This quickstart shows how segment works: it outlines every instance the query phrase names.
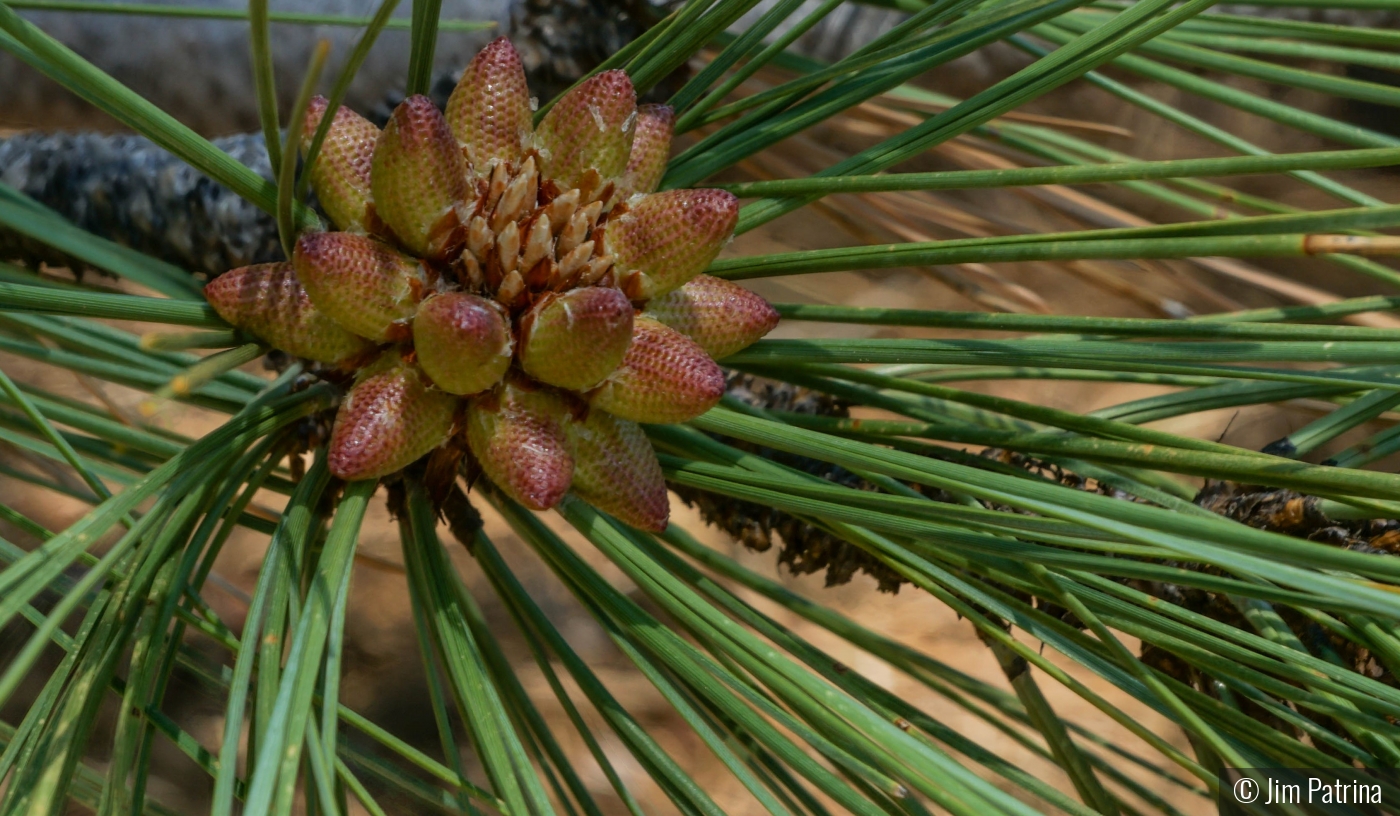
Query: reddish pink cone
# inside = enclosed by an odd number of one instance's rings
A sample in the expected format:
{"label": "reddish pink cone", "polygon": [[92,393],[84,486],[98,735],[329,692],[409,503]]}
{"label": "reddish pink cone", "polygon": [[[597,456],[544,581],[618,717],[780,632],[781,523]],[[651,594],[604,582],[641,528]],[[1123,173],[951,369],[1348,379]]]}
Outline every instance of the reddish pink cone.
{"label": "reddish pink cone", "polygon": [[460,291],[431,296],[421,304],[414,319],[413,338],[419,364],[437,386],[450,393],[464,395],[479,393],[497,384],[508,370],[512,357],[512,340],[507,316],[503,308],[492,301]]}
{"label": "reddish pink cone", "polygon": [[452,431],[457,399],[432,387],[416,367],[403,363],[392,350],[385,355],[388,359],[365,370],[347,395],[337,414],[328,449],[330,471],[339,478],[349,481],[379,478],[402,469],[444,443]]}
{"label": "reddish pink cone", "polygon": [[204,293],[212,307],[227,322],[292,355],[324,363],[335,364],[365,352],[371,347],[369,343],[343,328],[314,306],[288,261],[232,269],[206,285]]}
{"label": "reddish pink cone", "polygon": [[725,383],[723,372],[697,343],[652,318],[638,316],[635,320],[633,339],[621,366],[600,386],[587,396],[593,407],[635,422],[652,423],[668,423],[683,422],[703,413],[716,404],[724,393]]}
{"label": "reddish pink cone", "polygon": [[555,506],[568,490],[574,472],[574,462],[566,429],[572,415],[570,407],[558,392],[508,381],[494,390],[471,400],[467,422],[469,447],[488,478],[512,498],[531,509],[543,510]]}
{"label": "reddish pink cone", "polygon": [[548,296],[530,311],[521,322],[521,366],[531,376],[551,385],[571,390],[583,390],[597,385],[620,364],[631,340],[633,328],[633,309],[627,297],[616,288],[584,287],[561,294]]}
{"label": "reddish pink cone", "polygon": [[536,141],[541,151],[544,176],[558,179],[565,188],[576,186],[584,171],[593,167],[605,180],[622,175],[627,166],[636,122],[636,95],[630,79],[623,70],[611,70],[593,76],[558,100],[541,122],[536,132]]}
{"label": "reddish pink cone", "polygon": [[435,257],[443,252],[456,224],[454,206],[469,195],[463,156],[443,116],[427,96],[415,95],[407,98],[395,109],[375,147],[371,175],[373,198],[377,214],[407,249],[421,257]]}
{"label": "reddish pink cone", "polygon": [[670,293],[649,302],[643,314],[667,325],[695,341],[714,359],[720,359],[741,350],[770,332],[779,323],[779,315],[762,297],[736,284],[703,274]]}
{"label": "reddish pink cone", "polygon": [[627,166],[618,186],[618,200],[624,200],[633,194],[654,192],[659,185],[667,167],[675,121],[674,111],[670,106],[655,104],[645,104],[638,107],[638,116],[633,143]]}
{"label": "reddish pink cone", "polygon": [[377,341],[393,340],[397,334],[395,323],[407,320],[415,311],[424,286],[422,266],[417,261],[372,238],[345,233],[305,233],[298,241],[293,255],[298,276],[318,308],[341,325],[358,335]]}
{"label": "reddish pink cone", "polygon": [[632,526],[655,532],[666,529],[669,515],[669,502],[662,472],[650,443],[637,423],[617,418],[603,411],[591,410],[585,419],[572,425],[569,431],[574,445],[575,466],[572,485],[574,492],[586,502]]}
{"label": "reddish pink cone", "polygon": [[[310,184],[321,206],[338,229],[364,233],[368,231],[367,214],[371,198],[371,171],[372,157],[380,132],[377,126],[342,105],[336,112],[319,151],[316,161],[309,169]],[[301,142],[302,155],[308,150],[328,105],[324,96],[315,96],[308,109]]]}
{"label": "reddish pink cone", "polygon": [[738,200],[728,192],[711,189],[681,189],[647,195],[638,200],[627,212],[610,220],[606,227],[606,251],[615,258],[616,268],[623,274],[636,270],[645,274],[641,291],[633,294],[641,299],[656,298],[678,288],[705,270],[731,238],[737,221]]}
{"label": "reddish pink cone", "polygon": [[468,65],[447,103],[446,118],[458,142],[462,145],[473,171],[478,175],[484,175],[492,158],[518,163],[523,159],[525,146],[533,129],[528,85],[521,57],[506,37],[500,37],[481,50]]}

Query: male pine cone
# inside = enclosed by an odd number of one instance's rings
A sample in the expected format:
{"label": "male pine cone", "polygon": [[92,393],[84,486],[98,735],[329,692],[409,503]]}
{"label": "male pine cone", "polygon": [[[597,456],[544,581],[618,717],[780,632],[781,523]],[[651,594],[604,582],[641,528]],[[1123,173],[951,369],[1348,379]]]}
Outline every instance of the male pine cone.
{"label": "male pine cone", "polygon": [[[205,294],[224,319],[284,351],[355,375],[335,420],[328,457],[333,474],[346,480],[375,479],[394,473],[458,437],[490,480],[512,498],[536,510],[552,507],[569,491],[629,524],[653,531],[666,527],[669,507],[660,467],[638,423],[684,422],[710,409],[724,393],[725,377],[712,358],[735,352],[771,331],[779,317],[764,300],[740,286],[701,274],[732,236],[737,217],[736,198],[719,190],[654,191],[665,169],[675,118],[666,106],[638,105],[630,79],[622,70],[597,74],[560,99],[535,129],[522,61],[509,41],[501,37],[474,57],[443,112],[422,95],[403,100],[382,131],[345,107],[335,112],[324,149],[309,176],[316,194],[339,231],[301,235],[291,261],[236,269],[210,283]],[[307,134],[328,114],[323,100],[308,113]]]}

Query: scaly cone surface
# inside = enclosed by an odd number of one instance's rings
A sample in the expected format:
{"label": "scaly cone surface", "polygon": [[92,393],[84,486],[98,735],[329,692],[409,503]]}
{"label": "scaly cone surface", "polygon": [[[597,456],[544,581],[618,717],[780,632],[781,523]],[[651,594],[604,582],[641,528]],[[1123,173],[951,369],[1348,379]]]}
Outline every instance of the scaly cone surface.
{"label": "scaly cone surface", "polygon": [[771,331],[779,321],[779,314],[762,297],[734,283],[706,275],[699,275],[679,288],[648,303],[643,315],[657,320],[691,338],[713,359],[722,359],[748,346]]}
{"label": "scaly cone surface", "polygon": [[723,397],[725,383],[722,370],[696,342],[654,319],[639,316],[635,321],[633,340],[621,364],[604,383],[591,393],[588,398],[592,406],[623,418],[645,423],[669,423],[685,421],[705,412]]}
{"label": "scaly cone surface", "polygon": [[239,268],[225,273],[207,285],[205,291],[206,298],[222,318],[290,354],[323,363],[336,364],[367,352],[373,347],[370,342],[344,328],[316,307],[298,279],[291,263],[280,262]]}
{"label": "scaly cone surface", "polygon": [[465,292],[449,292],[429,297],[419,308],[413,324],[413,339],[419,364],[439,387],[452,394],[469,395],[489,389],[501,380],[511,363],[513,343],[508,322],[509,316],[499,304]]}
{"label": "scaly cone surface", "polygon": [[626,211],[610,219],[605,229],[605,243],[623,277],[623,287],[634,300],[650,300],[678,288],[698,275],[712,262],[732,236],[738,216],[737,198],[725,191],[681,189],[648,195],[629,205]]}
{"label": "scaly cone surface", "polygon": [[543,119],[536,134],[536,141],[542,156],[544,173],[558,181],[564,189],[577,186],[589,170],[595,171],[605,181],[619,176],[627,169],[637,117],[636,96],[630,79],[623,70],[610,70],[591,77],[556,102]]}
{"label": "scaly cone surface", "polygon": [[667,526],[669,506],[664,478],[650,443],[639,425],[599,410],[591,410],[584,419],[568,426],[574,452],[573,490],[583,500],[633,526],[658,533]]}
{"label": "scaly cone surface", "polygon": [[605,287],[583,287],[558,295],[549,294],[527,314],[522,322],[521,364],[526,373],[548,384],[571,390],[584,390],[597,385],[618,367],[631,343],[634,317],[632,305],[620,291]]}
{"label": "scaly cone surface", "polygon": [[[684,422],[711,408],[724,392],[724,376],[711,357],[730,354],[758,339],[775,325],[777,315],[757,294],[701,274],[732,236],[739,210],[734,196],[714,189],[653,192],[665,172],[675,117],[666,106],[637,106],[632,82],[623,71],[602,72],[561,97],[535,129],[521,58],[504,37],[488,45],[468,66],[443,115],[423,96],[404,100],[381,133],[348,109],[337,110],[310,178],[317,197],[340,231],[300,235],[292,262],[234,270],[205,287],[210,302],[226,321],[291,354],[346,371],[362,365],[338,412],[329,445],[329,469],[342,480],[390,476],[444,445],[439,462],[469,450],[485,477],[518,502],[540,511],[556,505],[569,491],[627,523],[650,531],[664,529],[669,507],[659,464],[638,423]],[[308,112],[308,132],[328,114],[323,99]]]}
{"label": "scaly cone surface", "polygon": [[454,207],[466,199],[469,191],[462,155],[444,117],[428,97],[416,94],[407,98],[395,109],[379,138],[374,151],[371,178],[376,213],[408,251],[420,257],[438,258],[447,250],[446,244],[456,223]]}
{"label": "scaly cone surface", "polygon": [[376,341],[388,341],[395,335],[395,325],[412,317],[415,313],[424,288],[423,270],[417,260],[371,238],[347,233],[306,233],[298,240],[294,252],[294,263],[297,273],[313,302],[332,319],[361,336]]}
{"label": "scaly cone surface", "polygon": [[666,170],[675,121],[674,110],[668,106],[657,104],[646,104],[639,107],[632,148],[624,174],[618,185],[618,196],[620,200],[625,200],[634,194],[650,192],[658,187]]}
{"label": "scaly cone surface", "polygon": [[382,477],[400,470],[444,443],[451,434],[457,401],[449,395],[433,387],[416,367],[402,361],[391,349],[381,360],[364,371],[346,396],[337,414],[330,441],[328,463],[332,472],[340,478],[352,481]]}
{"label": "scaly cone surface", "polygon": [[446,106],[446,119],[474,173],[480,175],[488,174],[494,162],[519,163],[525,157],[526,144],[532,130],[532,112],[524,66],[520,56],[506,38],[501,37],[486,46],[469,64]]}
{"label": "scaly cone surface", "polygon": [[[315,162],[309,169],[309,179],[321,205],[335,226],[342,230],[360,233],[369,233],[368,210],[372,201],[371,170],[374,151],[380,132],[377,126],[345,107],[341,107],[335,113]],[[317,95],[308,108],[301,144],[303,154],[308,150],[328,106],[327,98]]]}
{"label": "scaly cone surface", "polygon": [[572,420],[572,413],[567,402],[557,392],[506,382],[495,390],[471,401],[467,430],[469,447],[489,479],[516,501],[535,510],[548,509],[558,503],[569,489],[575,466],[566,427]]}

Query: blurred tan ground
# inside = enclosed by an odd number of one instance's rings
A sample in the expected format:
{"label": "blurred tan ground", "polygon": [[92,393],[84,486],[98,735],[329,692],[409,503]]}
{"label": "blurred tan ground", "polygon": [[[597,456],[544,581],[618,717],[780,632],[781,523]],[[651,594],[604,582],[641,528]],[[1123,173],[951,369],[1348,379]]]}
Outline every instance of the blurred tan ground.
{"label": "blurred tan ground", "polygon": [[[1153,316],[1178,307],[1197,312],[1283,302],[1190,264],[1102,263],[1068,268],[1046,264],[1011,264],[989,269],[891,270],[874,273],[837,273],[753,282],[754,288],[773,300],[965,310],[986,308],[986,298],[1000,297],[1050,313]],[[347,626],[349,643],[341,695],[345,703],[435,756],[438,750],[402,574],[397,529],[378,500],[363,531]],[[501,521],[487,511],[487,531],[553,621],[626,706],[729,813],[750,814],[761,810]],[[969,625],[932,597],[908,587],[896,595],[879,594],[864,576],[842,587],[824,588],[821,576],[795,577],[775,570],[775,553],[749,554],[676,501],[672,520],[757,571],[882,633],[999,687],[1010,689],[991,655]],[[741,588],[738,594],[850,667],[978,743],[1072,793],[1066,778],[972,715],[846,643]],[[739,238],[728,252],[741,255],[916,238],[868,199],[827,201],[830,210],[796,213]],[[442,531],[454,561],[491,619],[527,690],[546,714],[585,782],[610,813],[624,810],[561,711],[511,623],[467,554]],[[1076,221],[1027,193],[977,193],[943,197],[918,217],[931,238],[1023,227],[1069,229]],[[1105,135],[1100,141],[1150,157],[1219,154],[1111,103],[1094,91],[1065,91],[1033,107],[1043,113],[1076,114],[1125,126],[1128,135]],[[1199,414],[1158,424],[1165,429],[1257,448],[1313,418],[1308,404]],[[265,538],[242,530],[227,543],[205,595],[226,623],[239,630],[265,545]],[[1084,411],[1160,392],[1147,386],[1027,381],[972,386],[1043,405]],[[166,741],[158,739],[153,794],[182,812],[201,813],[208,779]],[[80,383],[71,374],[0,355],[0,366],[17,379],[81,399],[104,398],[124,411],[136,412],[141,396],[125,388]],[[222,731],[222,701],[187,681],[175,683],[164,708],[206,747],[216,746]],[[1034,671],[1058,714],[1121,746],[1150,757],[1153,752],[1086,702]],[[825,164],[823,150],[850,151],[878,138],[879,126],[827,128],[768,156],[770,169],[786,161]],[[0,476],[4,502],[55,529],[80,517],[84,505]],[[669,803],[585,704],[584,713],[626,782],[650,812],[674,812]],[[1190,752],[1180,729],[1059,656],[1048,656],[1143,724]],[[1340,290],[1368,288],[1309,261],[1263,265],[1282,277]],[[873,327],[786,323],[773,336],[889,336],[892,331]],[[158,421],[192,435],[215,428],[217,416],[167,405]],[[1140,781],[1188,814],[1205,812],[1205,801],[1137,771]],[[633,591],[620,572],[572,534],[568,536],[619,587]],[[1379,195],[1394,191],[1391,177],[1376,173],[1349,176]],[[33,682],[3,714],[14,723],[39,684]],[[228,665],[229,655],[194,637],[201,650]],[[415,813],[410,803],[380,799],[392,813]],[[943,167],[956,157],[938,154],[918,166]],[[1267,142],[1271,130],[1252,123],[1242,124]],[[258,501],[275,510],[281,498],[263,494]],[[1346,445],[1375,427],[1356,430],[1337,444]],[[899,332],[905,335],[958,336],[947,332]],[[479,780],[481,772],[468,755],[465,761]],[[100,769],[100,750],[91,760]]]}

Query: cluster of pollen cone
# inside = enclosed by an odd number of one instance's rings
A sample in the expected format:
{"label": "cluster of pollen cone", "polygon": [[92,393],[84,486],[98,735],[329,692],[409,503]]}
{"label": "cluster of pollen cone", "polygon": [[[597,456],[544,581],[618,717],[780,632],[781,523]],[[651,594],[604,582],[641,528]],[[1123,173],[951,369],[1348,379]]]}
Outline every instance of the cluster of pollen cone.
{"label": "cluster of pollen cone", "polygon": [[[442,113],[423,95],[405,99],[382,130],[345,107],[337,110],[310,178],[320,203],[339,231],[302,234],[291,261],[233,269],[207,285],[206,297],[223,318],[278,349],[355,375],[334,422],[328,452],[331,471],[347,481],[390,475],[439,448],[468,449],[485,476],[514,499],[537,510],[552,507],[571,489],[582,499],[634,526],[664,529],[669,508],[660,466],[638,423],[679,423],[705,412],[723,396],[724,376],[713,360],[739,350],[773,329],[778,316],[765,301],[742,287],[701,274],[732,236],[738,204],[726,191],[694,189],[655,192],[668,158],[674,116],[666,106],[638,105],[630,79],[621,70],[598,74],[562,97],[535,128],[522,60],[504,37],[482,49],[469,66]],[[307,142],[327,110],[318,98],[304,126]]]}

